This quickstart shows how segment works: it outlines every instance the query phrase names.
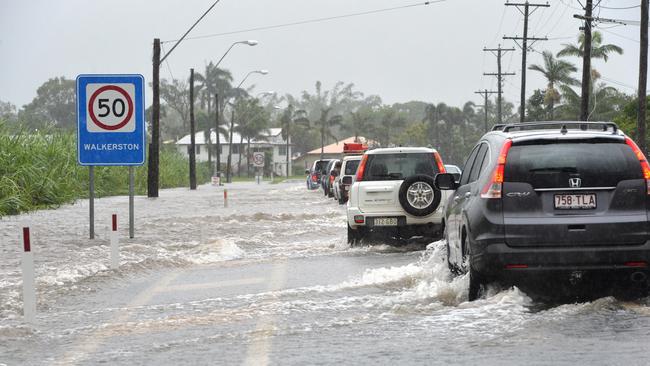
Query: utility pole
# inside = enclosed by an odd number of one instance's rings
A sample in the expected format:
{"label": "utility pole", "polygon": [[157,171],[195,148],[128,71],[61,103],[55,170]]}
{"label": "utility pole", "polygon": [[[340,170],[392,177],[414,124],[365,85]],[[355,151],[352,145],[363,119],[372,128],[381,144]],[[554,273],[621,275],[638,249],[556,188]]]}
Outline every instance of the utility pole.
{"label": "utility pole", "polygon": [[637,123],[637,143],[642,152],[647,155],[646,126],[647,98],[646,94],[647,90],[648,53],[648,14],[649,0],[641,0],[641,13],[640,36],[640,64],[638,93],[639,105],[639,109]]}
{"label": "utility pole", "polygon": [[190,84],[189,88],[190,110],[190,134],[191,138],[189,159],[189,173],[190,189],[194,191],[197,187],[196,176],[196,164],[195,147],[196,149],[195,140],[195,131],[194,108],[194,70],[192,67],[190,70]]}
{"label": "utility pole", "polygon": [[149,198],[159,197],[159,155],[160,125],[159,121],[160,113],[159,80],[159,72],[161,64],[187,36],[195,27],[221,0],[216,0],[201,16],[183,35],[161,59],[160,53],[160,39],[154,38],[153,55],[153,75],[152,79],[153,99],[152,110],[151,133],[151,141],[149,146],[147,192]]}
{"label": "utility pole", "polygon": [[[232,183],[232,168],[231,170],[233,143],[232,145],[233,135],[234,125],[235,113],[235,109],[234,104],[232,107],[230,124],[229,133],[229,148],[227,162],[227,183]],[[238,149],[238,153],[240,153],[239,151]],[[241,148],[241,146],[238,147]]]}
{"label": "utility pole", "polygon": [[582,71],[581,99],[580,120],[583,121],[587,121],[589,116],[589,105],[591,82],[591,61],[592,39],[592,34],[591,30],[593,18],[592,16],[593,4],[593,0],[586,0],[585,11],[585,16],[574,15],[575,18],[584,20],[584,26],[580,29],[584,31],[583,68]]}
{"label": "utility pole", "polygon": [[215,95],[215,111],[216,117],[215,115],[216,138],[216,158],[215,175],[220,176],[220,153],[221,147],[220,143],[219,120],[220,107],[219,106],[219,96],[217,92]]}
{"label": "utility pole", "polygon": [[[481,91],[477,91],[474,93],[484,95],[484,101],[485,121],[485,130],[486,134],[489,131],[488,126],[488,98],[489,94],[500,94],[500,91],[489,91],[486,89]],[[501,123],[500,120],[499,123]]]}
{"label": "utility pole", "polygon": [[151,198],[159,196],[159,152],[160,126],[159,122],[160,114],[159,78],[160,60],[160,39],[155,37],[153,47],[153,71],[152,80],[153,98],[151,128],[151,140],[149,144],[148,161],[147,190],[147,195]]}
{"label": "utility pole", "polygon": [[[544,41],[549,40],[545,37],[541,38],[537,37],[528,37],[528,22],[529,16],[533,14],[539,7],[550,7],[549,3],[543,4],[532,4],[527,1],[523,3],[511,3],[507,2],[504,6],[515,6],[524,16],[524,24],[523,37],[516,36],[512,37],[504,36],[503,39],[514,40],[522,50],[522,73],[521,86],[520,109],[520,122],[525,122],[526,83],[527,53],[529,48],[528,41],[532,41],[531,45],[537,41]],[[520,45],[518,41],[522,41]]]}
{"label": "utility pole", "polygon": [[498,69],[497,73],[484,73],[484,75],[496,76],[498,84],[497,91],[497,123],[499,124],[503,123],[502,113],[502,109],[503,77],[515,75],[515,73],[508,73],[510,72],[502,73],[502,55],[507,52],[510,52],[516,50],[513,48],[505,49],[501,47],[500,43],[496,49],[492,48],[493,49],[484,48],[484,52],[490,52],[497,57],[497,63]]}

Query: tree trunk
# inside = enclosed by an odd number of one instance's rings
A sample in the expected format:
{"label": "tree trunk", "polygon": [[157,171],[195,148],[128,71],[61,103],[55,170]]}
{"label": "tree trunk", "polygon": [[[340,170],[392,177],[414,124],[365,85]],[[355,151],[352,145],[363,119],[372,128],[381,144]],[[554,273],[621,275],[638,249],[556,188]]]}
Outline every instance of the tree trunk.
{"label": "tree trunk", "polygon": [[241,176],[241,170],[242,152],[242,147],[244,139],[243,136],[240,136],[239,150],[237,151],[239,152],[238,157],[238,172],[237,174],[240,178]]}
{"label": "tree trunk", "polygon": [[290,140],[289,129],[287,129],[287,133],[286,152],[286,173],[287,179],[290,175]]}
{"label": "tree trunk", "polygon": [[[215,171],[212,162],[212,148],[211,135],[211,131],[209,127],[209,123],[205,126],[204,133],[204,138],[208,151],[208,164],[210,168],[209,168],[211,172],[211,176],[214,176]],[[207,113],[209,118],[211,112],[210,107],[210,99],[208,98],[207,109]]]}
{"label": "tree trunk", "polygon": [[216,140],[216,160],[215,173],[219,173],[221,168],[220,165],[221,146],[220,141],[220,136],[219,115],[220,111],[219,109],[218,94],[215,94],[215,118]]}
{"label": "tree trunk", "polygon": [[321,149],[320,160],[323,160],[324,158],[324,152],[325,134],[325,127],[324,122],[323,125],[321,127]]}
{"label": "tree trunk", "polygon": [[247,163],[247,177],[250,177],[250,167],[251,169],[250,162],[250,138],[247,138],[247,155],[246,159]]}

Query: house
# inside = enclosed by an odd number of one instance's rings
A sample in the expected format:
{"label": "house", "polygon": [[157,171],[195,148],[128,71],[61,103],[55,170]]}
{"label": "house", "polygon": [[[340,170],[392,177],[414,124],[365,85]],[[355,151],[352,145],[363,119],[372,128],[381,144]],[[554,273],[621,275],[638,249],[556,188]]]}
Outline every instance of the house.
{"label": "house", "polygon": [[[360,142],[370,146],[374,146],[377,144],[372,141],[360,136],[356,139],[352,136],[329,145],[324,146],[323,153],[323,159],[341,159],[343,156],[343,148],[345,143],[351,143]],[[320,147],[293,159],[293,164],[296,168],[300,166],[303,170],[310,169],[315,161],[321,159],[321,149]]]}
{"label": "house", "polygon": [[[272,170],[275,175],[286,176],[287,152],[287,142],[282,137],[281,128],[271,128],[263,132],[261,139],[255,139],[250,141],[251,164],[252,162],[252,152],[265,152],[267,155],[266,161],[271,163],[271,167],[265,167],[265,172]],[[231,168],[234,173],[237,173],[241,154],[241,167],[242,171],[246,171],[246,152],[248,144],[245,138],[241,144],[242,139],[238,133],[233,132],[233,150],[231,164]],[[205,138],[204,131],[200,131],[195,134],[195,152],[197,162],[208,161],[208,146]],[[225,171],[229,149],[228,136],[220,135],[220,161],[223,173]],[[177,150],[185,156],[189,157],[191,137],[189,134],[180,139],[175,143]],[[216,133],[212,129],[210,138],[212,151],[212,161],[216,163]],[[288,146],[289,154],[291,154],[291,145]],[[291,170],[291,160],[289,160],[290,168]]]}

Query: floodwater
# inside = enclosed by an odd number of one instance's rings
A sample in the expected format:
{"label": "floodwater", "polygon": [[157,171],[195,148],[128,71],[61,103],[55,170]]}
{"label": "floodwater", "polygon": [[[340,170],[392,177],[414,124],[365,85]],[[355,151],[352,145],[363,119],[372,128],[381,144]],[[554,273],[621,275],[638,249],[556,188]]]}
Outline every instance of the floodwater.
{"label": "floodwater", "polygon": [[[517,288],[490,288],[486,297],[471,303],[466,301],[467,277],[452,277],[444,262],[444,242],[398,248],[382,245],[350,249],[346,242],[344,207],[297,182],[274,185],[236,184],[228,186],[229,208],[223,208],[223,187],[201,186],[195,193],[184,189],[163,190],[159,199],[136,198],[136,239],[127,239],[127,197],[113,197],[96,200],[98,240],[87,240],[87,202],[59,208],[0,220],[0,365],[110,365],[283,364],[423,364],[500,365],[529,364],[650,365],[650,299],[625,302],[608,297],[584,303],[553,305],[537,303]],[[35,324],[24,324],[21,313],[20,228],[26,221],[32,229],[38,296],[38,312]],[[108,228],[114,211],[120,216],[121,269],[109,270]]]}

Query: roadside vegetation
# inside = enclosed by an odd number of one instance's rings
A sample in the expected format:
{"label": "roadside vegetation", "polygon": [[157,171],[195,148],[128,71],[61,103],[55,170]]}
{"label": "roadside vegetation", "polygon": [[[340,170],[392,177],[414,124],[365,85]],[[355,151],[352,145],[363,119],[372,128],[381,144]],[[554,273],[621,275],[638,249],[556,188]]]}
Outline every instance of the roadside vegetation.
{"label": "roadside vegetation", "polygon": [[[0,217],[37,209],[54,207],[88,197],[88,168],[77,165],[76,146],[76,137],[73,132],[52,128],[44,130],[26,130],[10,131],[0,120]],[[160,156],[160,169],[161,188],[188,186],[188,164],[186,159],[174,149],[164,147]],[[128,167],[95,167],[95,189],[97,197],[128,194]],[[135,168],[135,182],[136,194],[146,194],[147,171],[145,166]],[[209,170],[207,164],[197,166],[199,182],[209,181]]]}

